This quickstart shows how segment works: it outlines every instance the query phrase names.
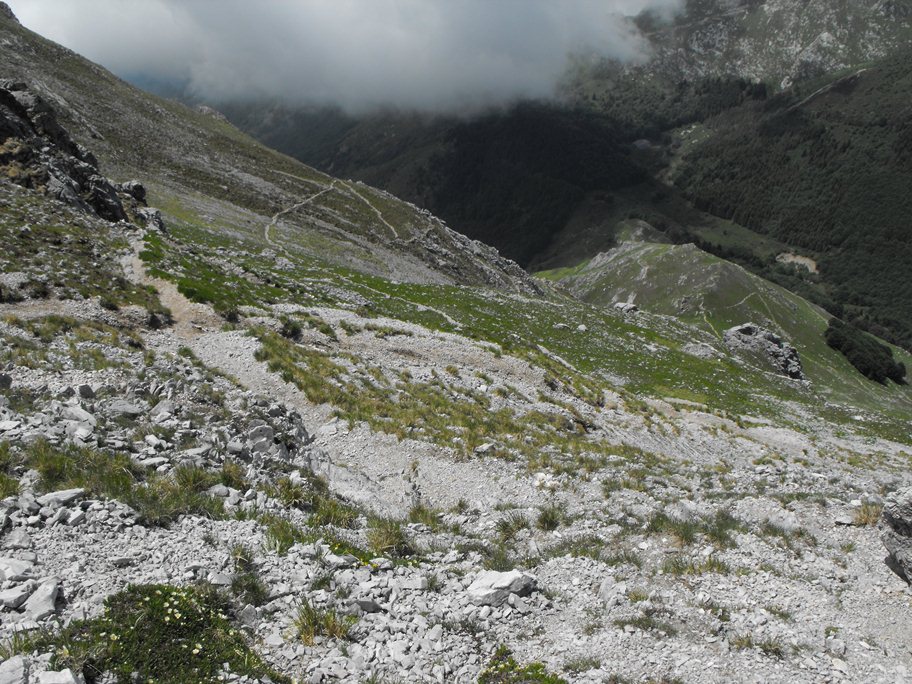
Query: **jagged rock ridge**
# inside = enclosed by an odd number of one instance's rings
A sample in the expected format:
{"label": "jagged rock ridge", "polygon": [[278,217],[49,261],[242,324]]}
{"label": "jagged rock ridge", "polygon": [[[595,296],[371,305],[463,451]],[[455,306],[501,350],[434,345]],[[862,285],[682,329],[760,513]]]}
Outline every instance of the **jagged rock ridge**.
{"label": "jagged rock ridge", "polygon": [[92,153],[74,141],[66,130],[60,125],[54,108],[24,83],[6,80],[0,82],[0,169],[10,181],[27,188],[38,189],[59,200],[110,221],[119,221],[127,218],[127,211],[124,206],[124,200],[147,221],[162,227],[160,215],[145,207],[145,188],[137,180],[118,185],[113,183],[100,173],[98,161]]}

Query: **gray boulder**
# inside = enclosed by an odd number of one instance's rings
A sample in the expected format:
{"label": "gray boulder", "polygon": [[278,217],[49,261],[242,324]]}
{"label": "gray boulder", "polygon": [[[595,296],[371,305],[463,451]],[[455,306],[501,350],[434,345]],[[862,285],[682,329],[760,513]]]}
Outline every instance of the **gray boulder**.
{"label": "gray boulder", "polygon": [[42,495],[37,498],[37,503],[43,506],[48,506],[54,508],[68,505],[82,498],[85,494],[85,489],[81,488],[72,488],[74,489],[59,490]]}
{"label": "gray boulder", "polygon": [[912,583],[912,487],[908,487],[892,493],[884,503],[881,522],[881,539],[889,554],[887,563],[897,574],[908,582]]}
{"label": "gray boulder", "polygon": [[97,424],[96,418],[90,413],[77,404],[72,406],[67,406],[63,411],[62,415],[64,419],[81,423],[87,423],[93,425],[93,426]]}
{"label": "gray boulder", "polygon": [[[0,591],[0,605],[7,608],[14,609],[18,609],[28,598],[34,590],[35,586],[34,582],[29,581],[18,585],[6,590]],[[0,678],[1,683],[3,678]]]}
{"label": "gray boulder", "polygon": [[498,607],[505,603],[511,594],[526,596],[537,588],[537,581],[534,576],[515,570],[507,572],[487,571],[481,572],[467,589],[468,600],[474,605]]}
{"label": "gray boulder", "polygon": [[94,174],[89,177],[86,184],[89,203],[100,217],[113,222],[125,220],[127,216],[116,189],[108,179],[98,174]]}
{"label": "gray boulder", "polygon": [[60,580],[55,577],[51,577],[40,584],[35,591],[24,604],[24,610],[33,620],[40,621],[56,613],[56,602],[60,592]]}
{"label": "gray boulder", "polygon": [[767,360],[775,368],[777,372],[793,379],[804,379],[803,369],[799,355],[796,349],[778,335],[753,323],[746,323],[726,330],[723,335],[723,340],[731,349],[752,352]]}
{"label": "gray boulder", "polygon": [[32,541],[30,535],[23,529],[19,528],[11,531],[7,536],[3,543],[3,548],[12,550],[19,549],[29,549],[32,545]]}
{"label": "gray boulder", "polygon": [[24,657],[18,655],[10,658],[0,664],[0,684],[28,684],[28,663]]}
{"label": "gray boulder", "polygon": [[107,408],[112,414],[119,415],[124,415],[130,417],[137,417],[143,415],[145,412],[145,408],[140,405],[121,399],[111,401]]}
{"label": "gray boulder", "polygon": [[146,196],[146,190],[143,184],[137,180],[130,180],[116,187],[121,191],[139,202],[145,202]]}
{"label": "gray boulder", "polygon": [[140,207],[136,212],[141,221],[144,223],[147,228],[150,228],[162,233],[166,233],[167,232],[165,224],[159,209],[148,207]]}
{"label": "gray boulder", "polygon": [[16,581],[26,579],[34,567],[34,563],[30,561],[10,558],[0,558],[0,579]]}

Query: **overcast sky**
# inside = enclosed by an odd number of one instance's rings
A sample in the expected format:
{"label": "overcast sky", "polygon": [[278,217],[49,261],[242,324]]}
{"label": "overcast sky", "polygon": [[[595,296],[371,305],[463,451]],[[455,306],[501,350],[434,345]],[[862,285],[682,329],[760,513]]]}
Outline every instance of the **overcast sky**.
{"label": "overcast sky", "polygon": [[119,75],[187,84],[191,92],[211,101],[275,97],[297,102],[338,104],[352,110],[381,105],[433,110],[462,108],[511,100],[520,97],[548,97],[565,67],[568,53],[589,52],[631,61],[644,56],[644,43],[624,18],[647,8],[668,12],[682,2],[674,0],[7,0],[23,24],[107,67]]}

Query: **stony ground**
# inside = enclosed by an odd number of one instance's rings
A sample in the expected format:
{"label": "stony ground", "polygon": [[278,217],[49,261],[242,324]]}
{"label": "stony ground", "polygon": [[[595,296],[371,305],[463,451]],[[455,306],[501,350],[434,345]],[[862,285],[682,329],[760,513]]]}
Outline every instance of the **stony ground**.
{"label": "stony ground", "polygon": [[[897,445],[836,435],[823,424],[797,430],[715,415],[697,406],[654,401],[636,409],[615,396],[593,415],[600,440],[626,447],[607,460],[564,468],[506,461],[479,450],[469,457],[424,439],[399,438],[333,417],[332,407],[313,404],[254,357],[260,343],[241,326],[229,326],[204,306],[187,302],[171,284],[147,278],[141,263],[125,252],[126,275],[140,283],[153,283],[177,320],[159,331],[128,326],[130,309],[112,312],[93,300],[24,302],[0,306],[4,364],[0,438],[17,449],[71,443],[126,453],[136,465],[166,474],[189,465],[224,474],[226,462],[239,464],[238,486],[208,483],[205,491],[228,515],[188,514],[152,523],[134,506],[78,488],[48,497],[38,471],[21,469],[19,493],[4,499],[2,629],[8,638],[17,631],[99,615],[104,598],[130,584],[207,582],[235,592],[235,619],[267,662],[301,681],[475,681],[498,644],[510,646],[519,662],[539,661],[568,681],[900,682],[912,679],[912,591],[887,568],[876,525],[883,494],[903,484],[909,457]],[[338,332],[346,325],[357,330],[333,341],[317,328],[303,331],[298,346],[332,346],[370,365],[420,378],[452,365],[452,383],[485,393],[506,385],[518,392],[507,400],[516,411],[532,410],[545,377],[528,363],[466,339],[394,321],[362,319],[350,310],[313,309],[308,312]],[[317,473],[350,514],[320,522],[275,486],[279,480],[310,486]],[[347,635],[302,637],[297,620],[303,603],[344,616]],[[401,537],[384,552],[376,543],[377,514],[402,519]],[[285,544],[269,526],[270,516],[283,516],[305,533]],[[245,325],[279,326],[280,309],[246,312]],[[259,595],[246,594],[236,578],[253,574],[264,585]],[[379,337],[363,329],[369,322],[410,333]],[[48,658],[31,658],[34,671],[47,666]],[[68,325],[52,324],[54,315],[73,317]],[[238,548],[251,555],[240,570]]]}

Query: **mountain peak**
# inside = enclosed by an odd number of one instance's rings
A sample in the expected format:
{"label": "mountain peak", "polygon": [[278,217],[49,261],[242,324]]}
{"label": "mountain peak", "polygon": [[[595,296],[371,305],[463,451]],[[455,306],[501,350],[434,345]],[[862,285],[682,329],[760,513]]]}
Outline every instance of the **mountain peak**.
{"label": "mountain peak", "polygon": [[18,24],[20,23],[12,10],[6,2],[0,2],[0,16],[10,20]]}

